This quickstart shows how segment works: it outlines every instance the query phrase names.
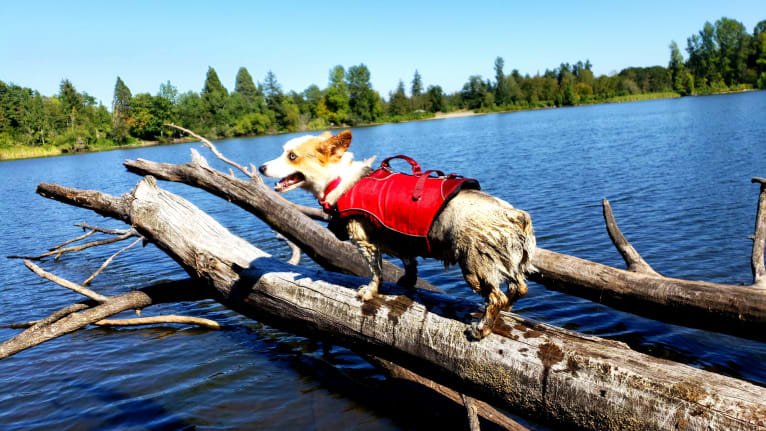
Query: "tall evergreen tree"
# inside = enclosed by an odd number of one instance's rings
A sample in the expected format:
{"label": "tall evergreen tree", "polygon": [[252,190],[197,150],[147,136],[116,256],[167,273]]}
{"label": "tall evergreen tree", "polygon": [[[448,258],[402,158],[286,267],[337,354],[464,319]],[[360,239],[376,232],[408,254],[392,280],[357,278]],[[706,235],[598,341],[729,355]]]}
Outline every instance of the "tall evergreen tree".
{"label": "tall evergreen tree", "polygon": [[82,96],[77,92],[72,83],[67,78],[61,81],[59,94],[58,98],[62,104],[63,111],[69,116],[69,126],[72,131],[74,128],[76,117],[82,110],[84,106],[84,101]]}
{"label": "tall evergreen tree", "polygon": [[236,78],[235,87],[235,91],[243,96],[246,100],[250,101],[254,101],[258,95],[258,90],[253,81],[252,77],[248,71],[245,67],[241,67],[238,71]]}
{"label": "tall evergreen tree", "polygon": [[423,91],[423,87],[422,78],[417,68],[414,73],[413,78],[411,84],[411,96],[414,98],[421,95]]}
{"label": "tall evergreen tree", "polygon": [[495,101],[498,106],[502,106],[511,103],[511,96],[509,87],[509,83],[505,76],[503,71],[504,65],[504,61],[502,57],[496,57],[494,65],[496,81],[495,94]]}
{"label": "tall evergreen tree", "polygon": [[213,67],[209,67],[203,89],[201,93],[201,97],[204,107],[208,114],[207,122],[212,126],[225,126],[228,122],[228,118],[226,118],[225,108],[228,97],[228,92],[221,82],[216,72]]}
{"label": "tall evergreen tree", "polygon": [[284,111],[284,106],[283,101],[285,97],[282,91],[281,86],[278,82],[275,74],[270,69],[266,75],[263,86],[263,93],[266,101],[267,109],[266,113],[272,119],[271,124],[278,128],[283,127],[285,120],[286,113]]}
{"label": "tall evergreen tree", "polygon": [[389,111],[390,115],[395,115],[402,116],[406,115],[409,111],[410,104],[405,93],[405,89],[403,81],[400,80],[397,87],[396,91],[390,96],[389,107]]}
{"label": "tall evergreen tree", "polygon": [[130,90],[118,75],[116,82],[113,96],[112,111],[112,139],[118,142],[124,142],[129,136],[129,128],[128,121],[130,117],[130,105],[132,97]]}

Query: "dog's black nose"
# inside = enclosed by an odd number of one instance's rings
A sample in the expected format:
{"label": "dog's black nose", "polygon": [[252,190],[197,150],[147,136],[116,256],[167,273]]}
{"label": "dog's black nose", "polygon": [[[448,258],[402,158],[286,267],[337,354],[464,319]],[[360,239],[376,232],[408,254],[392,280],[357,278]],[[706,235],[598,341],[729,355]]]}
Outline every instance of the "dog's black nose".
{"label": "dog's black nose", "polygon": [[266,167],[265,163],[263,166],[262,164],[259,168],[260,173],[265,175]]}

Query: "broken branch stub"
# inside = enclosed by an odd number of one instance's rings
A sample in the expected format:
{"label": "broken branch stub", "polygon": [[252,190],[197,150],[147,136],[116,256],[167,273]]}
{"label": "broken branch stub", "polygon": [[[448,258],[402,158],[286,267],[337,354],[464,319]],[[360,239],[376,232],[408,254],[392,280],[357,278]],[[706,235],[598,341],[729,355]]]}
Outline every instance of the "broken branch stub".
{"label": "broken branch stub", "polygon": [[764,254],[766,247],[766,179],[757,177],[750,180],[754,183],[760,184],[760,188],[754,235],[753,240],[753,244],[751,260],[751,264],[754,280],[754,286],[762,288],[766,288],[766,268],[764,265]]}

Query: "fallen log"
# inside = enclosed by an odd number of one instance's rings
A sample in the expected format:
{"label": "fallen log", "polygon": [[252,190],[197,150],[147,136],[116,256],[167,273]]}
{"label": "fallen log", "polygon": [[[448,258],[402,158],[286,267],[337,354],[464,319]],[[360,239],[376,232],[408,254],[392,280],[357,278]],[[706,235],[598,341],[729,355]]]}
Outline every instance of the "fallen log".
{"label": "fallen log", "polygon": [[[628,269],[624,270],[539,248],[531,260],[537,271],[529,275],[530,279],[553,289],[599,302],[621,310],[668,322],[761,340],[766,339],[766,274],[751,286],[740,286],[670,278],[655,272],[639,255],[621,233],[614,219],[608,201],[604,200],[604,215],[610,236],[627,263]],[[350,244],[339,241],[323,227],[294,211],[289,215],[290,208],[260,181],[244,181],[211,168],[197,154],[190,163],[175,165],[142,160],[125,160],[124,165],[129,171],[142,175],[152,175],[164,180],[180,182],[201,188],[226,199],[252,213],[286,236],[326,269],[366,276],[369,271],[358,260],[357,252]],[[754,240],[753,261],[754,275],[763,272],[763,239],[766,235],[766,209],[759,211],[756,225],[760,240]],[[766,206],[765,186],[762,181],[759,207]],[[385,278],[388,282],[397,280],[401,273],[397,272]],[[756,259],[760,245],[760,262]]]}
{"label": "fallen log", "polygon": [[40,194],[124,220],[143,236],[169,254],[189,272],[207,282],[220,302],[259,321],[300,334],[323,339],[396,362],[434,381],[491,404],[556,424],[592,429],[665,429],[669,428],[764,429],[766,389],[742,381],[634,352],[624,344],[582,335],[503,313],[493,333],[480,342],[470,342],[464,333],[478,308],[478,304],[423,290],[410,291],[385,283],[382,296],[362,305],[356,297],[355,288],[363,281],[356,277],[313,270],[285,264],[235,236],[190,203],[159,188],[149,176],[122,198],[46,184],[37,187]]}

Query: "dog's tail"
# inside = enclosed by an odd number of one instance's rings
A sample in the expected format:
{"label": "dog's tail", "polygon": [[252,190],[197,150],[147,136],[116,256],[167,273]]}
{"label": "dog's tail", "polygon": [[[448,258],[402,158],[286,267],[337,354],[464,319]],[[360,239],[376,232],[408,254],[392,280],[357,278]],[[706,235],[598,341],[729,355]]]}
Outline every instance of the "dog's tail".
{"label": "dog's tail", "polygon": [[509,221],[517,226],[519,230],[514,230],[516,233],[516,238],[508,238],[508,246],[514,248],[521,246],[521,250],[516,249],[520,254],[516,268],[509,268],[509,271],[515,281],[517,286],[525,286],[525,275],[529,273],[533,268],[531,263],[532,257],[536,249],[536,239],[530,215],[525,211],[517,209],[508,214]]}

